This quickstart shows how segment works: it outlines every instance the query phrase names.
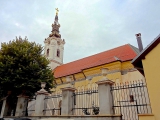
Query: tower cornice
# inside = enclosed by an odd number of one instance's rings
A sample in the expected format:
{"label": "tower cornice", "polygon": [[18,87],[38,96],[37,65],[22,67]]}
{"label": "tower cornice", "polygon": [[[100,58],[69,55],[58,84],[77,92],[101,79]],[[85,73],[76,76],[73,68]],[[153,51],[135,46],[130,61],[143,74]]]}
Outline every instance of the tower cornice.
{"label": "tower cornice", "polygon": [[60,38],[58,38],[54,36],[50,37],[49,37],[43,41],[45,42],[43,43],[48,43],[50,41],[54,40],[58,41],[62,44],[65,44],[65,40]]}

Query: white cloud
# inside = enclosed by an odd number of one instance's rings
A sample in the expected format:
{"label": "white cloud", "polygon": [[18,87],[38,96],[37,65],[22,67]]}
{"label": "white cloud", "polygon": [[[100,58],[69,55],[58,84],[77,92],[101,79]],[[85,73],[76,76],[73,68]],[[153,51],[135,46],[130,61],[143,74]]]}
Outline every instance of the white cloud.
{"label": "white cloud", "polygon": [[15,27],[16,26],[20,28],[23,28],[24,26],[19,23],[15,23]]}

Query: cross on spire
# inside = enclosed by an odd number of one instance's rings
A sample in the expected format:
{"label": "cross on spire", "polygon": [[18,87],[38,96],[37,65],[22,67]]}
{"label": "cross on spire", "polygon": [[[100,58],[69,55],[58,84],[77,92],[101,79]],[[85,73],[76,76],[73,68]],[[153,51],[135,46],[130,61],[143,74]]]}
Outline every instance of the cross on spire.
{"label": "cross on spire", "polygon": [[57,16],[59,11],[58,8],[54,9],[56,10],[56,14]]}
{"label": "cross on spire", "polygon": [[53,32],[49,35],[50,37],[54,36],[58,38],[61,38],[61,36],[59,32],[60,24],[58,22],[58,12],[59,12],[58,8],[55,8],[56,12],[54,23],[52,25],[52,31],[50,32]]}

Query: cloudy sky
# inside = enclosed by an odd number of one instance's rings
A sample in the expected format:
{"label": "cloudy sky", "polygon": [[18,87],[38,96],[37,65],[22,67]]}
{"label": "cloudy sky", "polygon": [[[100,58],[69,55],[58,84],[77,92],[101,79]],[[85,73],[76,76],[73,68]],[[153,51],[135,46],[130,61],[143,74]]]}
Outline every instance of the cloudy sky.
{"label": "cloudy sky", "polygon": [[55,8],[59,8],[59,23],[61,24],[60,31],[62,37],[66,42],[64,49],[64,63],[72,61],[91,55],[129,43],[137,47],[137,44],[135,34],[140,33],[142,34],[143,46],[146,47],[160,32],[160,0],[0,0],[0,42],[7,42],[11,40],[15,39],[15,36],[21,36],[23,39],[26,35],[30,41],[34,41],[37,43],[44,45],[44,39],[48,37],[51,32],[51,25],[54,21],[55,13]]}

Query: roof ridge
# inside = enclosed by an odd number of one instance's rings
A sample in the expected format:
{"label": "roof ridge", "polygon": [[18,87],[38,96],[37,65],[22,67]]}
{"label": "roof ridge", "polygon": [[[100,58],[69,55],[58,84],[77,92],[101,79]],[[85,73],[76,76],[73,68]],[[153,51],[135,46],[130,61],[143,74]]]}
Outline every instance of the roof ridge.
{"label": "roof ridge", "polygon": [[124,44],[126,45],[119,46],[102,52],[86,57],[70,62],[57,67],[56,66],[55,74],[55,78],[56,78],[64,76],[68,76],[66,75],[77,73],[82,71],[82,69],[86,69],[101,65],[106,64],[117,61],[122,61],[122,62],[126,61],[131,60],[137,55],[135,51],[129,44]]}
{"label": "roof ridge", "polygon": [[137,55],[140,53],[139,49],[136,47],[130,44],[128,44],[134,51]]}
{"label": "roof ridge", "polygon": [[131,45],[129,44],[125,44],[117,47],[114,47],[114,48],[103,51],[89,56],[78,59],[64,64],[63,65],[75,62],[76,61],[77,61],[87,58],[94,56],[98,54],[101,54],[106,52],[109,51],[120,48],[121,47],[128,45]]}

